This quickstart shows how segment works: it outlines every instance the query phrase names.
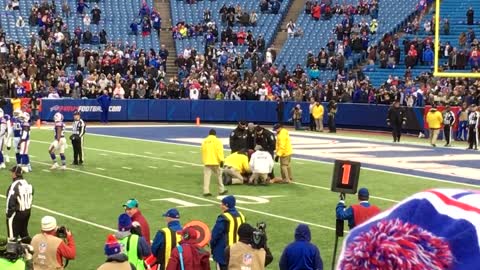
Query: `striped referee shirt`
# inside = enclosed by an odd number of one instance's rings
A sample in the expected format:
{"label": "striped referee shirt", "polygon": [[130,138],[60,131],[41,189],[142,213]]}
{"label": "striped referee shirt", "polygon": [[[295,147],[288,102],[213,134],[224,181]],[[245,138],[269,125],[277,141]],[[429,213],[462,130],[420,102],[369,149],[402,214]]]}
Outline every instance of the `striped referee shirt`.
{"label": "striped referee shirt", "polygon": [[81,119],[77,121],[75,121],[73,122],[72,127],[72,134],[75,134],[80,136],[81,138],[85,134],[86,128],[85,122]]}
{"label": "striped referee shirt", "polygon": [[19,211],[27,211],[31,209],[33,200],[33,189],[32,185],[27,182],[27,181],[23,179],[19,179],[14,181],[9,187],[7,193],[7,207],[6,209],[7,217],[10,217],[14,212]]}

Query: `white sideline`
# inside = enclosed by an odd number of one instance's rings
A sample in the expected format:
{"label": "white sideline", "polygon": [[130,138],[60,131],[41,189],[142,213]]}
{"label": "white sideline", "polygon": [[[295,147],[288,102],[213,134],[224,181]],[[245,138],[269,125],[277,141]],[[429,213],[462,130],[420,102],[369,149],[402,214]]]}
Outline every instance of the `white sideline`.
{"label": "white sideline", "polygon": [[[188,162],[170,159],[160,157],[148,156],[130,153],[121,152],[101,149],[89,147],[84,147],[84,149],[115,154],[131,156],[149,159],[155,160],[159,160],[182,164],[199,167],[203,167],[203,165],[195,163]],[[325,190],[330,191],[330,188],[326,187],[308,184],[303,183],[294,181],[294,184]],[[380,197],[376,196],[369,196],[372,198],[385,201],[391,202],[398,203],[399,201],[387,198]],[[33,142],[45,144],[49,144],[49,143],[45,141],[35,140],[30,140]],[[181,166],[175,165],[173,167],[182,168]]]}
{"label": "white sideline", "polygon": [[[82,219],[78,218],[65,214],[46,208],[37,205],[33,205],[32,207],[48,213],[52,214],[76,221],[82,223],[96,227],[102,229],[109,231],[115,232],[118,231],[114,229],[109,227],[105,226],[92,222]],[[5,196],[0,194],[0,197],[5,198],[7,197]]]}
{"label": "white sideline", "polygon": [[[220,202],[218,201],[211,200],[201,197],[197,196],[175,191],[153,186],[148,185],[134,182],[118,178],[108,176],[86,171],[76,169],[68,168],[66,169],[72,171],[98,177],[106,179],[112,181],[141,187],[173,194],[194,199],[206,202],[217,204]],[[335,228],[314,223],[296,219],[278,215],[273,214],[244,207],[237,206],[238,209],[262,215],[284,220],[291,221],[297,223],[301,223],[306,224],[311,226],[325,229],[335,231]],[[45,162],[35,161],[31,160],[32,163],[42,164],[43,165],[50,166],[50,164]]]}

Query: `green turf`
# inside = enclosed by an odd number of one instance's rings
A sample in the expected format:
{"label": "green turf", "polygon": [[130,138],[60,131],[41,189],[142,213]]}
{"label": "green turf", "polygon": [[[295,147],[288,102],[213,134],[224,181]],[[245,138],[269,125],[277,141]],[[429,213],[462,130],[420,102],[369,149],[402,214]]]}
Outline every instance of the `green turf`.
{"label": "green turf", "polygon": [[[206,200],[202,196],[202,168],[200,164],[200,155],[198,147],[129,140],[88,135],[86,139],[86,163],[84,167],[68,167],[73,170],[46,172],[51,164],[47,150],[52,137],[51,131],[41,130],[33,130],[30,152],[34,172],[25,176],[35,187],[34,204],[64,214],[111,228],[116,228],[117,217],[123,211],[121,204],[130,198],[137,198],[140,202],[140,207],[150,224],[152,239],[157,230],[166,224],[160,215],[167,209],[177,205],[166,201],[150,201],[151,199],[174,198],[202,205],[213,204],[206,206],[180,209],[183,222],[195,219],[203,221],[212,226],[216,217],[220,213],[219,202],[216,198]],[[339,197],[328,190],[333,165],[302,160],[293,162],[293,173],[297,184],[287,185],[272,185],[268,187],[235,186],[229,188],[230,194],[256,196],[281,196],[272,198],[268,204],[238,204],[250,223],[265,221],[268,225],[267,229],[270,246],[275,258],[269,269],[278,269],[278,261],[282,250],[293,238],[294,229],[299,221],[311,223],[312,241],[319,246],[325,267],[330,266],[332,258],[335,218],[334,209]],[[462,187],[462,185],[453,184],[368,170],[361,171],[361,186],[368,186],[372,195],[391,200],[401,200],[407,196],[419,191],[435,187]],[[71,262],[68,268],[73,270],[96,269],[104,260],[103,247],[108,231],[79,221],[53,214],[60,224],[65,224],[73,231],[77,244],[77,259]],[[49,213],[37,208],[33,210],[29,228],[31,234],[38,232],[40,218]],[[373,203],[384,209],[392,206],[395,202],[372,198]],[[0,190],[6,190],[10,180],[10,174],[3,170],[2,176],[5,180],[0,183]],[[4,222],[0,222],[0,231],[6,232]],[[211,191],[216,192],[216,184],[212,179]],[[71,147],[67,151],[68,159],[71,163]],[[355,202],[354,197],[347,197],[347,203]],[[130,171],[121,167],[133,168]],[[153,155],[144,154],[150,151]],[[153,169],[147,166],[158,167]]]}

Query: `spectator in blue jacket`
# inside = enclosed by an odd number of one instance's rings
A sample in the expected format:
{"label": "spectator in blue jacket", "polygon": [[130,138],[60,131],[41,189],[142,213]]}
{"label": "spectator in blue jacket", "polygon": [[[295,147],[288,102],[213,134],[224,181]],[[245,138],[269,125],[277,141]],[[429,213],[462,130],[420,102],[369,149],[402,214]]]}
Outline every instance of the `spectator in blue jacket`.
{"label": "spectator in blue jacket", "polygon": [[323,264],[318,247],[311,243],[311,233],[308,225],[303,224],[299,224],[295,231],[295,241],[289,244],[284,250],[280,259],[279,266],[280,270],[323,270]]}
{"label": "spectator in blue jacket", "polygon": [[135,19],[130,25],[131,34],[136,35],[138,35],[138,23]]}
{"label": "spectator in blue jacket", "polygon": [[308,72],[309,76],[311,80],[318,80],[320,75],[320,72],[317,66],[315,64]]}
{"label": "spectator in blue jacket", "polygon": [[[237,232],[241,224],[245,223],[245,218],[242,213],[235,208],[236,200],[234,196],[230,195],[222,199],[221,208],[223,213],[218,216],[211,235],[210,246],[212,250],[213,259],[218,265],[217,269],[224,270],[228,270],[228,265],[226,265],[225,252],[225,248],[230,245],[233,245],[237,240],[238,242],[238,237],[230,237],[228,230],[232,228]],[[232,235],[236,235],[235,233]]]}
{"label": "spectator in blue jacket", "polygon": [[106,90],[105,90],[102,95],[97,98],[97,102],[98,102],[102,110],[101,115],[101,123],[108,123],[108,113],[111,101],[111,99]]}
{"label": "spectator in blue jacket", "polygon": [[89,6],[83,1],[85,0],[80,0],[77,5],[77,13],[83,15],[84,13],[85,8],[89,8]]}
{"label": "spectator in blue jacket", "polygon": [[[180,232],[183,229],[179,219],[180,219],[180,215],[177,209],[173,208],[167,211],[167,212],[163,214],[167,223],[167,227],[162,229],[157,232],[153,241],[152,246],[152,253],[156,258],[160,265],[160,269],[166,269],[166,262],[168,262],[169,258],[166,258],[165,245],[165,231],[168,230],[172,233]],[[172,250],[178,243],[176,242],[174,243],[170,243]]]}
{"label": "spectator in blue jacket", "polygon": [[427,45],[423,53],[423,61],[425,65],[430,66],[434,63],[433,62],[434,55],[433,51],[429,45]]}

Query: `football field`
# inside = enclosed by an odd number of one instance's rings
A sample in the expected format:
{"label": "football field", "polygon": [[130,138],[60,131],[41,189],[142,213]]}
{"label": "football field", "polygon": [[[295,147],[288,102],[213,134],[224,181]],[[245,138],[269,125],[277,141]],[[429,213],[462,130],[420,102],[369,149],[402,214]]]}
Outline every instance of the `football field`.
{"label": "football field", "polygon": [[[68,269],[80,270],[95,269],[104,261],[103,248],[107,234],[116,230],[118,217],[123,211],[122,204],[130,198],[139,200],[141,210],[150,224],[152,239],[157,230],[166,225],[161,215],[169,208],[179,207],[182,224],[192,220],[200,220],[212,227],[220,211],[220,197],[203,198],[202,194],[203,172],[199,143],[207,135],[209,127],[181,126],[102,126],[88,128],[85,140],[85,166],[69,166],[67,171],[51,171],[48,147],[53,138],[53,131],[47,128],[34,129],[31,136],[30,153],[33,172],[24,176],[35,188],[34,203],[29,228],[31,236],[40,231],[40,218],[45,215],[56,216],[59,225],[66,225],[73,232],[77,246],[77,259],[69,263]],[[458,149],[439,148],[434,150],[414,143],[395,145],[373,138],[359,139],[308,133],[292,132],[292,140],[295,156],[293,163],[294,184],[276,184],[268,186],[228,186],[229,193],[237,196],[237,207],[252,225],[262,221],[267,223],[268,243],[274,255],[274,261],[268,269],[278,269],[278,261],[283,248],[293,240],[295,227],[300,223],[308,224],[312,232],[312,242],[319,246],[326,270],[330,268],[334,243],[335,211],[338,195],[329,191],[333,167],[331,161],[335,159],[350,159],[363,162],[359,185],[370,188],[371,202],[385,209],[412,194],[430,188],[458,188],[479,189],[478,154]],[[11,181],[10,173],[4,170],[1,174],[0,190],[5,190]],[[228,146],[229,129],[218,127],[217,132]],[[71,164],[72,150],[70,146],[67,150],[67,163]],[[1,222],[0,234],[6,235],[5,222]],[[347,204],[356,202],[355,196],[347,196]],[[212,178],[211,193],[216,193],[216,184]],[[278,164],[275,171],[279,176]]]}

